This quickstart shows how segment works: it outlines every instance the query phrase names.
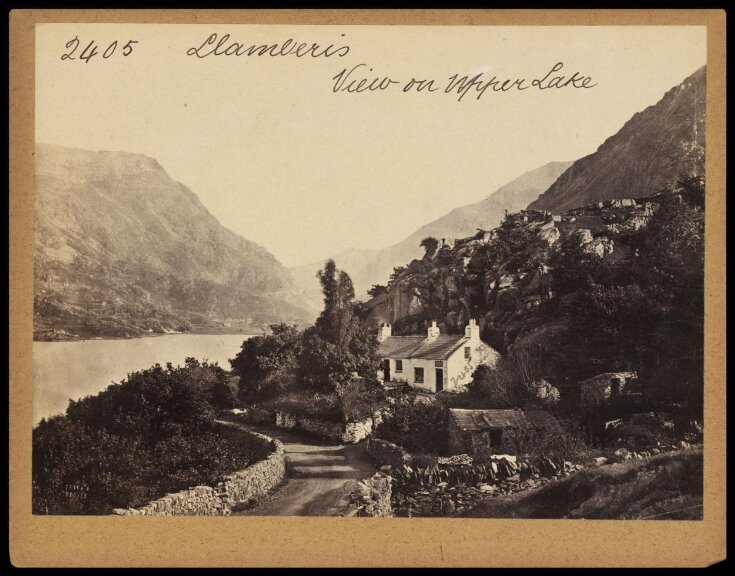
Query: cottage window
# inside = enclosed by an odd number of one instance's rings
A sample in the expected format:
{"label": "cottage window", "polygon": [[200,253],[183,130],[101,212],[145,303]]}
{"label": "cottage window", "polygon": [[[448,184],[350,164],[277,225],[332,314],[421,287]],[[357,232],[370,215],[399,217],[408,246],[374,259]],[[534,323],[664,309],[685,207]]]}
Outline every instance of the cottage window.
{"label": "cottage window", "polygon": [[396,360],[395,363],[396,366],[395,371],[398,372],[402,372],[402,360]]}
{"label": "cottage window", "polygon": [[471,359],[471,347],[465,347],[464,350],[464,358],[467,359]]}
{"label": "cottage window", "polygon": [[424,369],[422,368],[416,367],[414,371],[414,381],[417,383],[423,383],[424,381]]}

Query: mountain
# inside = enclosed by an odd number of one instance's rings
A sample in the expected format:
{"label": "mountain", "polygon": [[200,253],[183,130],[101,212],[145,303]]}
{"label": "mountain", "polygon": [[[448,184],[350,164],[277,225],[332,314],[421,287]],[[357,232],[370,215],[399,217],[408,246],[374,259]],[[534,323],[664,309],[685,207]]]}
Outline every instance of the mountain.
{"label": "mountain", "polygon": [[614,135],[609,138],[592,154],[576,161],[537,199],[529,205],[529,209],[550,211],[557,214],[573,208],[603,200],[638,197],[673,185],[681,174],[704,174],[706,79],[706,67],[702,67],[677,86],[668,91],[658,103],[636,114]]}
{"label": "mountain", "polygon": [[[430,235],[440,240],[461,238],[475,233],[478,228],[490,229],[498,225],[506,212],[515,212],[525,207],[562,174],[573,163],[569,162],[552,162],[524,174],[504,185],[479,202],[459,207],[420,228],[401,242],[381,250],[347,250],[333,257],[338,267],[348,272],[352,278],[358,298],[362,298],[373,284],[385,284],[395,267],[421,257],[424,251],[419,242]],[[291,269],[305,296],[310,294],[311,299],[321,299],[316,273],[325,263],[319,262]]]}
{"label": "mountain", "polygon": [[95,152],[41,144],[36,146],[34,333],[38,340],[97,336],[130,337],[152,332],[200,330],[252,330],[276,321],[310,321],[315,314],[294,290],[290,273],[264,248],[222,227],[191,190],[170,178],[158,161],[143,155],[123,152]]}

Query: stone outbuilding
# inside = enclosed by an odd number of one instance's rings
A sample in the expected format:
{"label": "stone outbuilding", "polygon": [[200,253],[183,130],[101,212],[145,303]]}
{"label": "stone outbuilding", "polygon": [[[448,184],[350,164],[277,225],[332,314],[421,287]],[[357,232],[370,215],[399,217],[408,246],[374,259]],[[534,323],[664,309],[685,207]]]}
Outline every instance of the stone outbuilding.
{"label": "stone outbuilding", "polygon": [[504,434],[510,430],[559,430],[560,426],[556,418],[547,411],[539,410],[524,410],[517,408],[513,409],[450,409],[449,428],[449,447],[455,453],[471,451],[473,446],[481,445],[494,449],[502,450],[503,446]]}
{"label": "stone outbuilding", "polygon": [[637,372],[610,372],[599,374],[580,383],[580,402],[582,406],[588,407],[598,405],[604,402],[627,396],[631,396],[635,395],[639,392],[638,385]]}

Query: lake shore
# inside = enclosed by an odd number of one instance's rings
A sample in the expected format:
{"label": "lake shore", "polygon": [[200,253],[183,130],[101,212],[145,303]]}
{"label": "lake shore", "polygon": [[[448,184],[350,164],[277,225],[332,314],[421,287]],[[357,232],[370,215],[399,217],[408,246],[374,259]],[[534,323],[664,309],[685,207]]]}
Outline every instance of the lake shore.
{"label": "lake shore", "polygon": [[234,328],[227,328],[202,326],[186,331],[146,332],[135,335],[118,336],[112,335],[97,336],[74,334],[61,329],[51,331],[45,330],[41,333],[34,331],[33,342],[70,342],[128,340],[143,338],[159,337],[173,335],[232,335],[255,336],[269,333],[266,329],[239,330]]}

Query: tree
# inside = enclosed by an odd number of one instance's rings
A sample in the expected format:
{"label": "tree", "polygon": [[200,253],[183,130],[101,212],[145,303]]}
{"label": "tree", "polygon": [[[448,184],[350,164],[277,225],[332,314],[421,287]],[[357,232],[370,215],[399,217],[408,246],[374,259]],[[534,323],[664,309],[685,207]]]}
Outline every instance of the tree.
{"label": "tree", "polygon": [[334,261],[330,259],[326,263],[324,269],[319,271],[318,275],[324,296],[324,308],[316,322],[317,333],[323,340],[335,344],[338,348],[343,349],[347,347],[357,320],[353,310],[354,289],[351,279],[347,273],[337,269]]}
{"label": "tree", "polygon": [[362,320],[360,312],[361,304],[353,301],[354,291],[350,277],[346,272],[337,270],[333,261],[329,260],[322,271],[318,274],[324,295],[325,307],[316,322],[315,326],[305,330],[303,337],[303,348],[299,357],[299,379],[307,388],[327,392],[336,392],[339,387],[357,375],[369,382],[375,381],[379,362],[377,355],[377,337],[369,324]]}
{"label": "tree", "polygon": [[435,254],[437,249],[439,245],[439,241],[434,237],[429,236],[425,238],[421,241],[420,245],[425,251],[425,257],[430,258]]}
{"label": "tree", "polygon": [[232,368],[239,377],[239,394],[241,399],[248,402],[274,397],[294,387],[299,358],[302,350],[302,334],[295,326],[282,323],[271,325],[272,334],[252,337],[244,341],[236,357],[230,361]]}
{"label": "tree", "polygon": [[382,294],[388,293],[388,289],[386,286],[379,284],[374,284],[366,293],[372,297],[376,297]]}
{"label": "tree", "polygon": [[394,284],[403,272],[407,269],[403,266],[398,266],[393,268],[393,270],[389,278],[389,282],[388,285],[390,286]]}

